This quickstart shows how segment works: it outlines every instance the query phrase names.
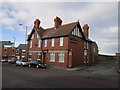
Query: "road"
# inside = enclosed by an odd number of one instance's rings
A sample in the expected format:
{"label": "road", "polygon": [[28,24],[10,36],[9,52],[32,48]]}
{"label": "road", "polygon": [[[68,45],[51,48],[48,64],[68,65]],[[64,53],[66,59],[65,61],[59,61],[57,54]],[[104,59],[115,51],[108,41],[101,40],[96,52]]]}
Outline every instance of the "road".
{"label": "road", "polygon": [[117,77],[112,77],[108,75],[107,76],[105,75],[93,74],[81,71],[69,71],[47,68],[49,69],[39,69],[37,68],[16,66],[13,64],[3,63],[2,66],[2,88],[117,88],[118,86],[118,82]]}

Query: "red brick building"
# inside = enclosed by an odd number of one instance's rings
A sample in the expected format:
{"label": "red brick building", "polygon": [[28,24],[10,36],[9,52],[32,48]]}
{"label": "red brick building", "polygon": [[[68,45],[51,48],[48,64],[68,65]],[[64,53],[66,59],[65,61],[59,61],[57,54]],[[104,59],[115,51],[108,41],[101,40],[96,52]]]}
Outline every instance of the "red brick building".
{"label": "red brick building", "polygon": [[98,48],[97,44],[89,39],[89,27],[87,24],[85,25],[81,28],[79,21],[70,23],[68,24],[62,25],[62,20],[58,17],[57,16],[54,20],[54,27],[46,29],[43,29],[43,28],[39,26],[40,22],[37,18],[35,22],[34,23],[34,27],[31,32],[29,36],[28,35],[27,52],[27,59],[28,61],[33,60],[40,60],[44,63],[49,65],[60,66],[68,67],[75,66],[83,64],[93,64],[98,62]]}
{"label": "red brick building", "polygon": [[26,57],[26,44],[19,44],[19,45],[16,49],[16,58],[19,59],[25,59]]}
{"label": "red brick building", "polygon": [[15,58],[15,50],[14,43],[13,43],[10,41],[0,41],[0,59],[8,59]]}

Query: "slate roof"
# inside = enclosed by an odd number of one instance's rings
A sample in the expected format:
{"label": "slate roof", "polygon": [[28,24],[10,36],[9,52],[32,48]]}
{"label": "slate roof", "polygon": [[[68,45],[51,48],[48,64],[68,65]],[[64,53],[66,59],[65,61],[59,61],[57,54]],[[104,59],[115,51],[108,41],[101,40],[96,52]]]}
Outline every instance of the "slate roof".
{"label": "slate roof", "polygon": [[[38,29],[33,28],[33,29],[30,34],[29,36],[28,34],[28,39],[27,40],[29,41],[31,37],[35,30],[37,32],[41,39],[51,38],[55,37],[59,37],[69,35],[71,33],[75,26],[79,25],[80,27],[81,29],[81,27],[79,23],[79,21],[75,22],[74,22],[67,24],[61,25],[60,27],[55,29],[54,27],[50,28],[44,29],[41,27]],[[84,39],[88,41],[91,41],[89,38],[85,37],[83,31],[82,33],[82,28],[81,31],[82,34]]]}
{"label": "slate roof", "polygon": [[62,36],[69,35],[73,29],[78,23],[79,22],[73,22],[73,23],[62,25],[58,28],[54,29],[54,27],[52,28],[46,29],[43,34],[42,38],[46,38],[57,37]]}
{"label": "slate roof", "polygon": [[0,41],[0,47],[4,47],[4,45],[10,45],[14,44],[10,41]]}
{"label": "slate roof", "polygon": [[18,44],[20,45],[16,48],[19,49],[26,50],[26,44]]}

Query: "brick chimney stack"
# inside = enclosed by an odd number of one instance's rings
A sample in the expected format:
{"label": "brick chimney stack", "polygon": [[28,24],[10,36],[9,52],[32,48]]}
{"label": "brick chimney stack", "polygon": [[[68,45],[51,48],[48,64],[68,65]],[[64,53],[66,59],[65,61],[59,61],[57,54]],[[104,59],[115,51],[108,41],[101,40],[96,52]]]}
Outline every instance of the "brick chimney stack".
{"label": "brick chimney stack", "polygon": [[38,29],[40,24],[40,20],[38,19],[37,18],[34,22],[34,28]]}
{"label": "brick chimney stack", "polygon": [[61,26],[62,22],[62,21],[59,17],[56,16],[55,20],[54,18],[54,28],[57,28]]}
{"label": "brick chimney stack", "polygon": [[84,34],[87,38],[89,33],[89,28],[88,24],[86,24],[81,28],[83,28]]}

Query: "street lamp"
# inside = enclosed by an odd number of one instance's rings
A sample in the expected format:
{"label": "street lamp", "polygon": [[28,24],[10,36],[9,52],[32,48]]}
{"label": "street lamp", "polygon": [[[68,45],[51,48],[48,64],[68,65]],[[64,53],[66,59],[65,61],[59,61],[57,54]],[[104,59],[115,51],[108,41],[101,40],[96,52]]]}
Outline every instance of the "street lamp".
{"label": "street lamp", "polygon": [[25,51],[27,48],[27,26],[22,24],[18,24],[21,26],[25,26],[26,30],[25,28],[26,31],[25,40]]}
{"label": "street lamp", "polygon": [[22,24],[18,24],[21,26],[25,26],[26,30],[25,28],[26,32],[25,39],[25,51],[26,49],[25,57],[27,61],[27,26]]}
{"label": "street lamp", "polygon": [[13,36],[12,38],[14,39],[14,48],[15,46],[15,39],[17,39]]}
{"label": "street lamp", "polygon": [[12,57],[16,58],[15,57],[15,39],[17,39],[13,36],[12,38],[14,39],[14,46],[11,48],[13,48],[12,53]]}

